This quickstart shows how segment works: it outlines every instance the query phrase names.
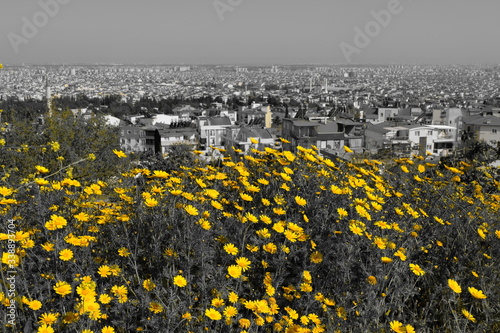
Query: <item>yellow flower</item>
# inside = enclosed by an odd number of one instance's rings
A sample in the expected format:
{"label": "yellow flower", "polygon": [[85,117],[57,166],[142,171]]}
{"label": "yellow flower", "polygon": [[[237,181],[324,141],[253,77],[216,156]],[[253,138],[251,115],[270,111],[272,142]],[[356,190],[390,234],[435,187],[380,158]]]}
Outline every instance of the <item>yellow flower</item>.
{"label": "yellow flower", "polygon": [[373,243],[375,245],[379,248],[381,249],[385,249],[387,246],[387,239],[379,237],[375,237]]}
{"label": "yellow flower", "polygon": [[51,219],[45,223],[45,227],[49,230],[53,230],[60,229],[64,228],[67,224],[67,220],[63,217],[58,215],[53,214],[52,216],[51,214]]}
{"label": "yellow flower", "polygon": [[187,282],[186,280],[183,276],[179,275],[175,276],[173,279],[174,286],[175,285],[182,288],[183,286],[184,288],[187,284]]}
{"label": "yellow flower", "polygon": [[220,307],[225,305],[225,303],[224,299],[220,298],[221,297],[217,297],[213,299],[212,298],[211,305],[215,307]]}
{"label": "yellow flower", "polygon": [[118,158],[126,158],[127,156],[123,151],[114,149],[113,152]]}
{"label": "yellow flower", "polygon": [[245,201],[253,201],[253,197],[245,193],[240,193],[240,197]]}
{"label": "yellow flower", "polygon": [[231,243],[228,243],[223,246],[225,247],[223,247],[226,252],[231,255],[237,255],[239,251],[238,252],[238,248],[235,245]]}
{"label": "yellow flower", "polygon": [[311,262],[316,263],[321,263],[323,260],[323,256],[320,252],[316,251],[310,255],[310,258]]}
{"label": "yellow flower", "polygon": [[28,307],[33,310],[38,310],[42,307],[42,303],[41,302],[37,300],[33,300],[28,303]]}
{"label": "yellow flower", "polygon": [[211,308],[205,310],[205,316],[206,316],[212,320],[220,320],[222,317],[221,313],[215,309]]}
{"label": "yellow flower", "polygon": [[107,294],[101,294],[99,297],[99,301],[103,304],[107,304],[111,302],[112,298]]}
{"label": "yellow flower", "polygon": [[238,323],[240,327],[241,328],[245,329],[249,328],[251,324],[250,320],[249,320],[245,318],[240,318],[242,319],[239,319]]}
{"label": "yellow flower", "polygon": [[233,278],[237,278],[241,277],[242,272],[242,268],[240,266],[236,265],[231,265],[226,269],[228,270],[228,274]]}
{"label": "yellow flower", "polygon": [[111,288],[110,292],[111,291],[115,296],[125,296],[128,294],[128,290],[127,290],[126,286],[122,285],[121,286],[115,285]]}
{"label": "yellow flower", "polygon": [[242,268],[242,271],[247,271],[249,268],[251,264],[251,261],[245,257],[241,257],[237,259],[236,260],[236,264]]}
{"label": "yellow flower", "polygon": [[197,216],[198,215],[198,211],[195,207],[191,205],[188,205],[184,207],[185,211],[189,214],[193,216]]}
{"label": "yellow flower", "polygon": [[98,270],[98,274],[102,277],[107,277],[111,275],[112,274],[111,269],[108,265],[101,265]]}
{"label": "yellow flower", "polygon": [[377,284],[377,280],[375,276],[370,276],[367,278],[367,282],[372,285],[376,285]]}
{"label": "yellow flower", "polygon": [[6,187],[4,186],[0,186],[0,195],[1,195],[5,197],[10,196],[13,192],[14,194],[14,190]]}
{"label": "yellow flower", "polygon": [[163,306],[160,304],[156,302],[150,302],[149,306],[149,310],[154,313],[159,313],[163,311]]}
{"label": "yellow flower", "polygon": [[223,312],[223,313],[225,317],[230,318],[236,316],[238,314],[238,310],[233,306],[226,306]]}
{"label": "yellow flower", "polygon": [[473,297],[477,299],[485,299],[488,297],[483,293],[484,292],[473,287],[468,287],[468,290]]}
{"label": "yellow flower", "polygon": [[272,243],[268,243],[264,245],[263,245],[262,249],[267,252],[273,254],[275,254],[277,251],[277,247],[274,243],[270,242]]}
{"label": "yellow flower", "polygon": [[392,259],[384,256],[384,257],[381,258],[381,261],[384,263],[390,263],[394,260]]}
{"label": "yellow flower", "polygon": [[415,264],[409,264],[410,269],[415,275],[419,276],[423,276],[425,273],[425,272],[419,265]]}
{"label": "yellow flower", "polygon": [[74,215],[74,218],[78,220],[78,221],[85,222],[89,221],[90,220],[90,216],[87,214],[83,212],[78,213],[80,214]]}
{"label": "yellow flower", "polygon": [[118,252],[119,256],[126,257],[128,257],[130,254],[129,250],[127,248],[123,247],[119,249],[118,248]]}
{"label": "yellow flower", "polygon": [[405,326],[406,332],[407,333],[415,333],[415,330],[413,326],[408,324]]}
{"label": "yellow flower", "polygon": [[148,280],[144,280],[143,284],[144,290],[145,288],[148,292],[149,291],[153,290],[156,286],[154,282],[150,279],[146,279]]}
{"label": "yellow flower", "polygon": [[235,303],[238,301],[239,297],[235,292],[230,292],[228,296],[228,298],[229,302],[234,304]]}
{"label": "yellow flower", "polygon": [[56,322],[59,315],[58,313],[43,313],[39,318],[39,323],[42,324],[51,325],[55,323]]}
{"label": "yellow flower", "polygon": [[405,333],[406,331],[405,327],[404,326],[401,322],[397,321],[392,321],[391,323],[390,321],[390,326],[393,331],[397,333]]}
{"label": "yellow flower", "polygon": [[63,297],[66,295],[71,293],[72,291],[71,285],[64,281],[60,281],[56,283],[56,284],[53,288],[55,292]]}
{"label": "yellow flower", "polygon": [[101,333],[114,333],[115,331],[113,327],[109,326],[106,326],[102,328]]}
{"label": "yellow flower", "polygon": [[7,252],[3,252],[2,257],[2,263],[6,265],[11,265],[17,267],[19,264],[19,256],[16,254],[12,254]]}
{"label": "yellow flower", "polygon": [[41,325],[38,329],[37,332],[38,333],[54,333],[54,329],[50,326],[46,324]]}
{"label": "yellow flower", "polygon": [[462,289],[460,285],[456,281],[452,279],[448,279],[448,286],[456,293],[461,293],[462,291]]}
{"label": "yellow flower", "polygon": [[471,313],[464,309],[461,309],[462,313],[465,317],[467,319],[475,323],[476,321],[476,319]]}
{"label": "yellow flower", "polygon": [[346,153],[352,153],[353,152],[349,147],[345,146],[343,148]]}
{"label": "yellow flower", "polygon": [[54,249],[54,244],[49,242],[47,242],[41,245],[44,250],[48,252],[53,251]]}
{"label": "yellow flower", "polygon": [[277,207],[273,208],[273,212],[278,215],[284,215],[286,214],[286,210],[280,207],[276,208]]}
{"label": "yellow flower", "polygon": [[348,215],[348,212],[343,208],[339,208],[338,207],[337,212],[340,218],[345,217],[349,216]]}
{"label": "yellow flower", "polygon": [[395,256],[399,257],[402,261],[406,261],[407,258],[404,252],[404,249],[400,248],[399,250],[394,253],[394,257]]}
{"label": "yellow flower", "polygon": [[305,206],[307,204],[307,200],[299,196],[297,196],[295,197],[295,201],[298,205],[302,206]]}
{"label": "yellow flower", "polygon": [[258,230],[257,229],[256,233],[259,237],[264,238],[270,238],[271,236],[270,231],[269,233],[269,229],[265,228],[262,229]]}
{"label": "yellow flower", "polygon": [[251,244],[247,244],[246,247],[250,252],[257,252],[259,250],[259,246],[253,245]]}
{"label": "yellow flower", "polygon": [[73,257],[73,251],[70,249],[64,249],[59,252],[59,258],[63,261],[68,261],[72,259]]}
{"label": "yellow flower", "polygon": [[290,318],[294,319],[298,319],[298,315],[297,311],[287,306],[287,307],[284,308],[287,312],[290,317]]}
{"label": "yellow flower", "polygon": [[211,202],[212,207],[213,207],[218,210],[223,210],[224,207],[223,206],[220,202],[213,200]]}
{"label": "yellow flower", "polygon": [[49,171],[50,170],[45,167],[37,165],[36,167],[35,165],[35,170],[36,168],[37,172],[42,173],[48,173]]}
{"label": "yellow flower", "polygon": [[156,207],[158,205],[158,201],[156,199],[152,198],[147,198],[144,202],[145,205],[149,207]]}

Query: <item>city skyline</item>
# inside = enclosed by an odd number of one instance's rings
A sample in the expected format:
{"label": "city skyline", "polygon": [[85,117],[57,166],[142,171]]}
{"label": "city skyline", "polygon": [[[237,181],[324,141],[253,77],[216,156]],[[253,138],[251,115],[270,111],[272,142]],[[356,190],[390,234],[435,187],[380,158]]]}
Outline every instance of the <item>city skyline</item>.
{"label": "city skyline", "polygon": [[354,3],[343,0],[336,3],[325,0],[309,2],[294,0],[276,0],[272,2],[240,0],[181,1],[174,0],[167,3],[155,0],[143,2],[110,0],[105,2],[69,0],[40,0],[29,3],[9,1],[0,14],[0,63],[8,65],[29,64],[96,64],[226,64],[230,65],[319,64],[500,64],[500,45],[494,42],[500,23],[495,17],[500,8],[500,3],[486,0],[471,2],[464,0],[444,0],[439,2],[402,0],[378,0],[367,3]]}

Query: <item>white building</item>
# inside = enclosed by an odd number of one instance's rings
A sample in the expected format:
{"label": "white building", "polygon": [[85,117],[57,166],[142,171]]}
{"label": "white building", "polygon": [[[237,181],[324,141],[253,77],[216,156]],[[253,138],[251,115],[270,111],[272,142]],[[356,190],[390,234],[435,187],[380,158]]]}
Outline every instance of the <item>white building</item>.
{"label": "white building", "polygon": [[109,115],[105,115],[104,117],[105,121],[108,126],[117,127],[120,125],[121,120],[119,118]]}
{"label": "white building", "polygon": [[180,117],[177,115],[155,114],[152,118],[152,125],[154,125],[158,123],[163,124],[169,125],[173,123],[177,123],[180,121]]}
{"label": "white building", "polygon": [[417,148],[420,153],[430,152],[441,156],[445,156],[452,152],[456,145],[457,139],[457,130],[454,126],[438,125],[426,125],[422,126],[410,128],[408,138],[411,143],[413,148]]}

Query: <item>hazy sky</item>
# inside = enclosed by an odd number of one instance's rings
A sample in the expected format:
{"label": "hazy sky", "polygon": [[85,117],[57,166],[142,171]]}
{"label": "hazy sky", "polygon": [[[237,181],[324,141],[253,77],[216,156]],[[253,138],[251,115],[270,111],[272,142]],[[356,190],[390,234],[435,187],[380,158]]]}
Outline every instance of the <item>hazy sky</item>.
{"label": "hazy sky", "polygon": [[[179,64],[183,63],[236,64],[254,63],[259,64],[321,63],[332,64],[351,63],[366,64],[407,63],[431,63],[448,64],[467,63],[500,64],[500,58],[500,0],[401,0],[384,27],[376,22],[371,12],[379,12],[397,4],[397,0],[134,0],[0,0],[0,63],[8,64],[31,63],[118,63]],[[53,18],[43,12],[42,3],[62,2]],[[368,27],[372,29],[368,42],[357,35],[356,27],[363,31]],[[33,24],[38,31],[29,30],[28,26]]]}

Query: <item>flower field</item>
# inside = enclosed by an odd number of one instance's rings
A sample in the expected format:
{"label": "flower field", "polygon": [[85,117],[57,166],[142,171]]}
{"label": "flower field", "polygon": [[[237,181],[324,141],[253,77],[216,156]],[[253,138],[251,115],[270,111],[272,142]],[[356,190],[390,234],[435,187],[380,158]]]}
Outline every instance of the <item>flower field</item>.
{"label": "flower field", "polygon": [[[9,323],[8,311],[1,311],[6,328],[14,323],[17,332],[63,332],[380,332],[500,332],[500,171],[462,162],[452,166],[427,164],[421,156],[384,163],[368,159],[355,164],[340,160],[332,161],[319,156],[316,150],[299,147],[297,153],[267,149],[263,151],[253,150],[251,155],[207,165],[198,161],[166,170],[149,169],[134,163],[122,151],[115,151],[116,176],[106,179],[80,180],[63,166],[41,164],[33,165],[24,178],[11,184],[15,171],[3,171],[0,187],[0,241],[3,251],[0,301],[5,309],[15,304],[15,321]],[[15,295],[8,296],[9,276],[15,271]],[[57,160],[58,150],[48,148],[46,161]],[[91,156],[81,163],[100,163]]]}

